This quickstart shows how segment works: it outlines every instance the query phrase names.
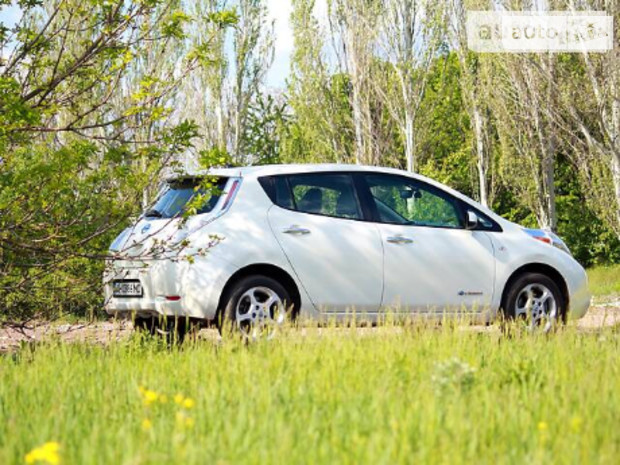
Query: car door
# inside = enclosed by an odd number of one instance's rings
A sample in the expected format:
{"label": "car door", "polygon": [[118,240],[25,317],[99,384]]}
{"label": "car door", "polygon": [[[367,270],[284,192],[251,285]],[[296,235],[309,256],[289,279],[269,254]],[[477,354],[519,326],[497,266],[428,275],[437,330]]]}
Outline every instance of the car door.
{"label": "car door", "polygon": [[493,246],[487,231],[467,230],[463,227],[464,214],[460,201],[443,190],[413,178],[388,174],[365,174],[364,178],[366,189],[364,197],[374,211],[373,215],[378,224],[384,249],[384,289],[382,309],[411,310],[426,312],[461,311],[480,311],[490,304],[493,297],[495,273],[495,262]]}
{"label": "car door", "polygon": [[383,279],[383,256],[381,238],[375,223],[362,221],[362,210],[351,175],[344,173],[313,173],[273,177],[276,204],[269,211],[268,216],[271,228],[301,283],[310,297],[317,310],[327,312],[377,312],[381,302]]}

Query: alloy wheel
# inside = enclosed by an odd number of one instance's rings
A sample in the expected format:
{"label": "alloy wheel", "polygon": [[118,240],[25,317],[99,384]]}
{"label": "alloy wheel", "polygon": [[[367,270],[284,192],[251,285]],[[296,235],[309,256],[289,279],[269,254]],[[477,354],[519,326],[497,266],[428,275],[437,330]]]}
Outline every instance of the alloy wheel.
{"label": "alloy wheel", "polygon": [[273,290],[267,287],[261,286],[257,286],[249,289],[242,294],[237,303],[235,310],[235,321],[241,333],[246,337],[256,339],[262,336],[266,336],[270,338],[274,336],[278,327],[282,325],[286,318],[286,310],[283,302],[279,295]]}
{"label": "alloy wheel", "polygon": [[558,304],[554,295],[548,287],[540,283],[532,283],[524,287],[518,294],[515,304],[515,317],[528,320],[532,329],[537,328],[541,328],[543,332],[548,332],[556,325],[559,315],[558,308]]}

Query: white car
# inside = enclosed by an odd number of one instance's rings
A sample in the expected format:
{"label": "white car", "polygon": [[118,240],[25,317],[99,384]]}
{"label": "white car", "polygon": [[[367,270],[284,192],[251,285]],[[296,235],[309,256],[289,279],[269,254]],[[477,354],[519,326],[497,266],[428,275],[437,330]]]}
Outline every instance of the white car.
{"label": "white car", "polygon": [[[508,317],[527,317],[528,322],[548,328],[556,322],[584,316],[590,304],[586,273],[561,240],[551,232],[526,229],[504,219],[469,198],[437,182],[415,174],[386,168],[326,164],[322,165],[280,165],[218,169],[170,179],[155,203],[134,225],[121,233],[111,246],[112,259],[104,276],[107,313],[136,318],[139,324],[154,329],[163,316],[201,322],[232,322],[245,334],[283,321],[285,316],[329,319],[357,315],[373,321],[389,313],[438,316],[470,314],[476,320],[490,322],[502,311]],[[197,187],[206,174],[218,185],[209,195]],[[187,202],[200,195],[199,208],[188,209]]]}

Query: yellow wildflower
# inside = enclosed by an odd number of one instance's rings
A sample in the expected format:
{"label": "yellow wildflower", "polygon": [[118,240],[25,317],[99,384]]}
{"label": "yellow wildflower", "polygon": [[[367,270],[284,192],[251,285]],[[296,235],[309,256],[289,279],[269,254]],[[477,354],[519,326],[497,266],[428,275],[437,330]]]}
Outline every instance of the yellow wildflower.
{"label": "yellow wildflower", "polygon": [[148,418],[144,418],[142,422],[142,429],[143,431],[147,431],[151,429],[152,427],[152,423]]}
{"label": "yellow wildflower", "polygon": [[181,405],[184,401],[184,396],[180,394],[176,394],[174,397],[174,402],[179,405]]}
{"label": "yellow wildflower", "polygon": [[25,456],[25,461],[27,464],[44,463],[51,465],[56,465],[60,463],[60,457],[59,453],[60,445],[58,442],[51,441],[44,444],[44,445],[34,449]]}
{"label": "yellow wildflower", "polygon": [[575,432],[579,432],[581,429],[582,423],[582,419],[579,417],[576,416],[571,419],[571,429]]}
{"label": "yellow wildflower", "polygon": [[148,406],[157,401],[159,397],[159,396],[155,391],[149,390],[145,390],[143,394],[144,405]]}
{"label": "yellow wildflower", "polygon": [[542,432],[542,431],[546,431],[548,428],[548,426],[546,422],[542,421],[538,423],[538,430]]}
{"label": "yellow wildflower", "polygon": [[183,401],[183,407],[187,409],[190,409],[194,407],[195,403],[193,399],[187,398]]}

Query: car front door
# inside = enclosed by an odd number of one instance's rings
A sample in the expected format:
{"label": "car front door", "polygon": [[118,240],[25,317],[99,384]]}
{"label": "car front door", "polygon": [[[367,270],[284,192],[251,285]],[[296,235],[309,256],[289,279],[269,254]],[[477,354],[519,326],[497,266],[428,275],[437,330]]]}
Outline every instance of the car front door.
{"label": "car front door", "polygon": [[383,279],[383,256],[381,238],[375,223],[362,221],[362,210],[351,175],[340,173],[314,173],[273,177],[275,204],[269,211],[268,216],[271,227],[290,263],[317,310],[327,312],[377,312],[381,302]]}
{"label": "car front door", "polygon": [[399,311],[412,310],[426,312],[461,311],[475,312],[485,309],[492,302],[495,276],[495,260],[492,242],[485,231],[464,229],[464,214],[460,201],[444,191],[414,178],[387,174],[365,174],[364,178],[366,186],[364,197],[374,211],[374,217],[379,227],[384,249],[384,290],[381,309]]}

